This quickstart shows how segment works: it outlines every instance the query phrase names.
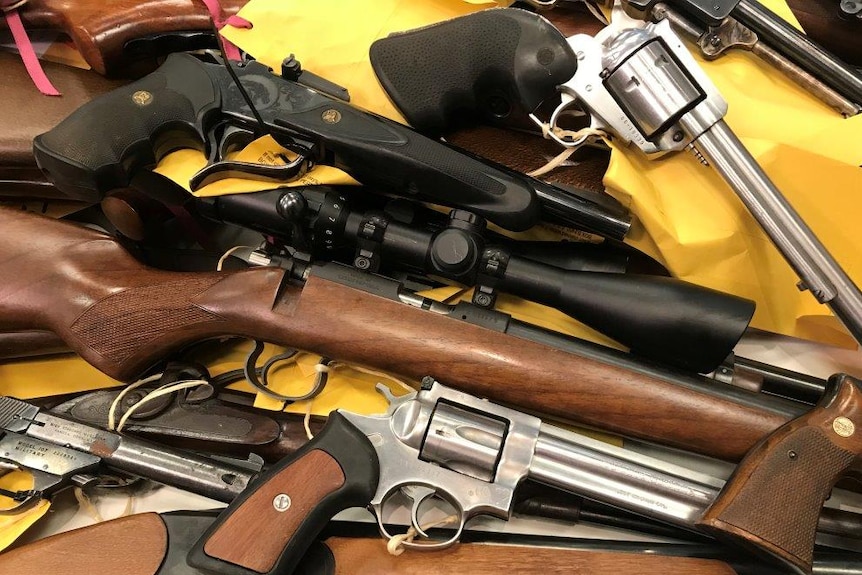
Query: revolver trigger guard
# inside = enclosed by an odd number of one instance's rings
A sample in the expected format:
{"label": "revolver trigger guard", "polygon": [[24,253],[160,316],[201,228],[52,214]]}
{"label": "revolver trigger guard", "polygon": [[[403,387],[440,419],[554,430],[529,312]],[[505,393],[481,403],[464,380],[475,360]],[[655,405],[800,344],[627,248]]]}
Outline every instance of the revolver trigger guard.
{"label": "revolver trigger guard", "polygon": [[555,108],[550,117],[546,133],[548,138],[565,148],[577,148],[583,145],[589,138],[591,134],[587,133],[573,140],[567,140],[560,137],[556,132],[560,118],[564,114],[574,108],[581,110],[586,114],[590,114],[590,128],[599,129],[603,127],[602,123],[593,115],[589,113],[587,108],[574,96],[565,91],[561,92],[561,104]]}

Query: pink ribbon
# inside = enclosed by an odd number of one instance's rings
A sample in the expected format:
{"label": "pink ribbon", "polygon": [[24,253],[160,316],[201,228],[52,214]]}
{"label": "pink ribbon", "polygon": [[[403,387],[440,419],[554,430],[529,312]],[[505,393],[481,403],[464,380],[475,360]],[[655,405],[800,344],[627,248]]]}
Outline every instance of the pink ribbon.
{"label": "pink ribbon", "polygon": [[[224,26],[229,25],[239,28],[248,29],[252,29],[252,23],[236,15],[231,16],[226,19],[223,16],[223,11],[218,0],[202,0],[207,8],[214,23],[217,29],[221,30]],[[222,40],[227,57],[232,60],[240,60],[241,56],[238,47],[224,37]]]}
{"label": "pink ribbon", "polygon": [[48,78],[43,69],[24,27],[17,9],[25,2],[19,2],[7,7],[3,7],[7,24],[13,36],[16,45],[29,76],[37,88],[42,94],[52,96],[61,96],[60,92],[56,89]]}

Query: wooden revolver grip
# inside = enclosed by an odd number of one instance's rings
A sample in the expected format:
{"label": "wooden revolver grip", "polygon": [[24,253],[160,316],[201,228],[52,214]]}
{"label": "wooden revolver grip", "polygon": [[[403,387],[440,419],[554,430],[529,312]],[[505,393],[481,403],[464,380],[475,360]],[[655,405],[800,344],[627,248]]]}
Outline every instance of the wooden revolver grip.
{"label": "wooden revolver grip", "polygon": [[0,573],[22,575],[85,575],[115,573],[122,573],[126,575],[154,575],[158,572],[168,551],[168,535],[166,527],[160,516],[154,512],[129,516],[55,535],[28,545],[0,554]]}
{"label": "wooden revolver grip", "polygon": [[[212,25],[204,2],[197,0],[113,0],[109,2],[70,2],[66,0],[29,0],[21,11],[21,19],[29,27],[64,31],[72,39],[76,47],[90,66],[101,74],[115,75],[124,73],[123,67],[127,62],[123,53],[126,42],[133,39],[172,32],[209,31]],[[234,15],[248,0],[228,0],[220,2],[226,15]]]}
{"label": "wooden revolver grip", "polygon": [[784,425],[756,446],[739,465],[717,498],[698,523],[710,533],[771,554],[802,572],[810,573],[812,568],[814,541],[820,511],[834,484],[856,459],[862,449],[862,382],[846,375],[832,377],[822,401],[810,412]]}

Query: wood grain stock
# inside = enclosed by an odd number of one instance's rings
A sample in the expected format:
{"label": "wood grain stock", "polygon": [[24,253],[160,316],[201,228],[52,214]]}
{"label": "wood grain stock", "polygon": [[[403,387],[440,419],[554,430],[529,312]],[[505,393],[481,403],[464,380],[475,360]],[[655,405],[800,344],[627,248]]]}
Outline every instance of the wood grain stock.
{"label": "wood grain stock", "polygon": [[738,460],[760,439],[784,423],[787,418],[719,396],[681,388],[676,384],[466,323],[312,276],[303,288],[283,281],[283,270],[262,268],[230,273],[169,273],[144,267],[107,235],[31,214],[0,209],[0,226],[6,239],[0,246],[0,316],[6,329],[39,329],[53,331],[90,363],[114,378],[128,381],[173,350],[199,339],[230,334],[263,339],[386,371],[413,380],[429,375],[466,392],[540,413],[733,461]]}
{"label": "wood grain stock", "polygon": [[20,575],[92,575],[97,574],[154,575],[158,572],[167,552],[168,539],[166,526],[157,513],[147,513],[125,517],[104,523],[55,535],[28,545],[0,554],[0,573]]}
{"label": "wood grain stock", "polygon": [[[398,558],[386,552],[384,541],[377,537],[330,537],[324,543],[333,556],[334,569],[330,570],[310,558],[307,572],[335,575],[446,575],[457,573],[468,575],[497,575],[503,571],[514,573],[539,573],[567,575],[735,575],[735,570],[719,560],[622,552],[557,548],[523,545],[463,544],[438,552],[408,552]],[[18,575],[191,575],[204,574],[184,564],[167,563],[159,569],[168,541],[164,521],[153,512],[113,520],[48,538],[0,555],[0,572]],[[172,553],[188,552],[181,542],[171,542]]]}
{"label": "wood grain stock", "polygon": [[71,353],[71,351],[64,342],[51,332],[43,331],[25,331],[23,332],[6,332],[0,333],[0,360],[13,359],[18,359],[35,356],[42,356]]}
{"label": "wood grain stock", "polygon": [[[27,27],[62,31],[68,35],[89,65],[100,74],[123,74],[122,66],[127,63],[123,53],[124,44],[129,40],[163,33],[203,30],[208,31],[212,26],[209,15],[203,2],[199,0],[112,0],[108,2],[78,2],[67,0],[29,0],[21,10],[21,18]],[[234,15],[248,0],[222,0],[221,4],[226,15]]]}
{"label": "wood grain stock", "polygon": [[502,572],[571,575],[732,575],[736,572],[725,563],[716,560],[682,557],[665,557],[645,554],[578,550],[542,547],[483,544],[461,544],[446,550],[435,552],[409,552],[397,557],[388,553],[383,542],[375,542],[360,538],[345,538],[331,537],[324,542],[335,558],[335,575],[449,575],[456,573],[471,575],[498,575]]}
{"label": "wood grain stock", "polygon": [[862,388],[859,381],[845,375],[832,377],[822,400],[816,408],[783,426],[755,447],[737,467],[717,498],[697,523],[712,534],[733,539],[766,551],[807,573],[811,573],[817,524],[821,509],[838,479],[862,452]]}

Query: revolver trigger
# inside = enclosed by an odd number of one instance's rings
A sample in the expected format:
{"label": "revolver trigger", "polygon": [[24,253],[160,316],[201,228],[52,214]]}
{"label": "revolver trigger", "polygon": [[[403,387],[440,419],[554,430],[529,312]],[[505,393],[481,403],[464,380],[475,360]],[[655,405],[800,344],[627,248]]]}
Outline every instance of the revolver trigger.
{"label": "revolver trigger", "polygon": [[423,537],[427,538],[429,537],[420,524],[420,520],[419,515],[422,504],[427,500],[435,496],[437,492],[435,489],[423,486],[415,485],[409,485],[401,488],[403,493],[412,500],[412,504],[410,516],[412,525],[415,531]]}
{"label": "revolver trigger", "polygon": [[268,165],[236,161],[221,161],[210,164],[198,171],[190,180],[190,190],[196,191],[210,183],[232,177],[276,183],[284,183],[301,177],[314,166],[312,160],[303,156],[300,156],[284,165]]}

